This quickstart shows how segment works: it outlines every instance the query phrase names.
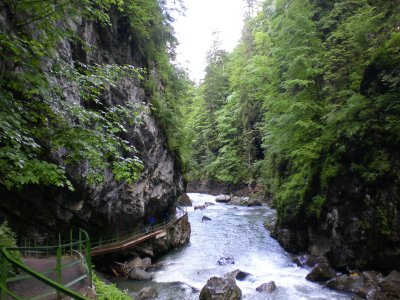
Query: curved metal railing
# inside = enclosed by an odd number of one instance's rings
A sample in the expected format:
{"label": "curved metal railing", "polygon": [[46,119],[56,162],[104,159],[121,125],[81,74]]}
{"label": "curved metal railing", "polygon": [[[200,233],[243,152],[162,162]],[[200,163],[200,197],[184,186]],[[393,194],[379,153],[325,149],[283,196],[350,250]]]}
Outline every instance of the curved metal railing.
{"label": "curved metal railing", "polygon": [[[22,299],[26,297],[20,295],[15,291],[9,288],[16,282],[27,280],[35,280],[52,289],[34,296],[30,295],[28,299],[39,299],[51,296],[55,296],[60,300],[62,295],[69,296],[75,299],[83,300],[89,299],[69,287],[87,278],[89,286],[92,286],[92,271],[91,256],[93,255],[112,252],[120,250],[128,246],[144,241],[153,237],[174,224],[187,214],[186,208],[178,207],[175,215],[166,219],[157,224],[145,227],[141,230],[137,230],[118,236],[111,236],[99,238],[92,244],[86,231],[79,229],[79,239],[74,241],[71,231],[70,238],[67,242],[62,242],[60,238],[57,246],[42,246],[43,242],[48,237],[36,237],[31,240],[24,240],[26,247],[5,247],[1,249],[0,300],[10,299]],[[31,268],[11,255],[11,251],[18,251],[23,253],[26,257],[33,256],[37,259],[41,256],[56,258],[56,267],[40,272]],[[86,269],[86,273],[74,278],[69,282],[62,282],[62,272],[78,264],[83,264]],[[75,260],[71,263],[62,266],[62,257],[68,255],[79,255],[80,258]],[[24,274],[12,277],[9,276],[10,267],[18,270]]]}
{"label": "curved metal railing", "polygon": [[[90,247],[90,240],[86,231],[79,229],[79,239],[72,242],[72,235],[70,242],[63,244],[60,242],[55,246],[40,246],[36,245],[32,247],[3,247],[1,250],[1,267],[0,282],[1,300],[10,299],[6,297],[13,299],[26,299],[26,295],[21,295],[11,287],[19,283],[29,287],[28,281],[33,281],[33,287],[41,286],[39,293],[35,294],[35,288],[29,290],[29,299],[38,299],[50,297],[55,297],[60,300],[62,295],[69,296],[75,299],[88,299],[70,287],[84,280],[88,280],[88,285],[92,286],[92,271]],[[27,254],[34,255],[36,260],[40,256],[50,257],[55,260],[55,268],[53,268],[42,271],[35,270],[16,258],[12,254],[13,250]],[[85,266],[85,271],[77,277],[73,277],[69,282],[63,282],[62,278],[63,272],[79,264]],[[11,268],[22,273],[16,276],[10,277],[9,272]],[[66,254],[73,260],[67,264],[63,264],[63,255],[65,260]]]}
{"label": "curved metal railing", "polygon": [[134,230],[136,231],[126,233],[120,236],[110,236],[106,238],[97,239],[96,242],[91,242],[92,250],[92,256],[111,252],[120,250],[130,245],[133,245],[135,241],[143,241],[157,235],[159,231],[166,229],[185,216],[187,212],[185,208],[178,207],[175,215],[166,219],[159,223],[154,225],[148,226],[140,230]]}

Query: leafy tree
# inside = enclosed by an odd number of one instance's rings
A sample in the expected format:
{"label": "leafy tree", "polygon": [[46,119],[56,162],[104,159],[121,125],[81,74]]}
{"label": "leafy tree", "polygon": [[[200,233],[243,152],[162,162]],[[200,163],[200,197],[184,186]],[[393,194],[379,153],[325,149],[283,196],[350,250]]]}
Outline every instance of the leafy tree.
{"label": "leafy tree", "polygon": [[[6,14],[0,37],[0,184],[8,189],[19,188],[29,184],[53,185],[73,189],[72,183],[66,172],[66,168],[83,163],[89,164],[86,173],[80,175],[91,184],[104,180],[104,169],[112,169],[115,179],[131,182],[137,179],[142,169],[142,164],[135,154],[136,148],[124,138],[126,132],[141,122],[141,118],[148,112],[144,106],[125,103],[119,106],[110,106],[104,102],[102,96],[105,91],[117,87],[120,80],[126,78],[150,82],[153,69],[159,70],[159,76],[154,79],[169,85],[168,76],[173,72],[169,64],[169,58],[173,53],[175,39],[172,34],[171,18],[163,1],[120,0],[72,1],[21,1],[7,0],[2,2],[1,9]],[[97,23],[104,28],[113,26],[110,18],[111,12],[117,10],[129,21],[126,30],[132,33],[143,69],[127,65],[112,64],[97,65],[75,60],[72,66],[57,50],[57,44],[67,40],[90,53],[92,47],[78,37],[65,20],[73,20],[80,17]],[[72,103],[66,99],[74,94],[79,94],[81,103]],[[149,89],[149,93],[156,95],[155,90]],[[173,88],[171,94],[179,90]],[[169,95],[167,102],[174,97]]]}

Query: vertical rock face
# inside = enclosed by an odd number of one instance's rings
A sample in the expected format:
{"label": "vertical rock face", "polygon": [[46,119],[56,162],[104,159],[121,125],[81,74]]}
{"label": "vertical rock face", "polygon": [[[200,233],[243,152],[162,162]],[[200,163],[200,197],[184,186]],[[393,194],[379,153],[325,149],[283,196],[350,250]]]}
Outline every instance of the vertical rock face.
{"label": "vertical rock face", "polygon": [[[66,190],[41,186],[28,186],[22,190],[12,191],[0,189],[1,206],[0,218],[7,218],[19,236],[25,236],[36,232],[45,233],[69,232],[70,228],[85,227],[93,237],[109,234],[122,233],[142,226],[149,217],[154,217],[157,222],[163,219],[167,213],[171,214],[175,211],[176,201],[183,189],[183,183],[180,164],[168,150],[165,132],[149,108],[142,123],[131,127],[124,138],[136,147],[137,151],[136,155],[143,161],[144,169],[139,180],[134,185],[116,181],[110,169],[105,171],[105,182],[94,186],[88,185],[82,177],[88,167],[84,164],[66,166],[67,173],[76,188],[75,193]],[[116,13],[110,17],[114,26],[105,28],[95,23],[79,18],[72,21],[67,21],[65,25],[73,30],[87,43],[93,47],[90,52],[67,40],[60,42],[58,49],[59,56],[72,65],[76,61],[86,64],[128,64],[138,67],[145,67],[145,59],[135,47],[135,43],[130,32],[128,19]],[[150,107],[148,96],[142,87],[139,79],[124,79],[115,87],[108,87],[102,96],[102,103],[109,107],[117,105],[136,104]],[[68,83],[49,75],[49,81],[61,87],[66,100],[82,106],[86,105],[74,88],[68,88]],[[47,153],[56,160],[58,153]]]}
{"label": "vertical rock face", "polygon": [[286,249],[295,252],[307,250],[316,256],[325,255],[334,268],[344,271],[348,269],[377,270],[387,273],[395,269],[400,269],[400,195],[397,180],[384,182],[380,185],[367,187],[350,174],[331,184],[329,197],[324,205],[319,218],[313,218],[304,214],[285,218],[281,220],[280,227],[276,227],[273,233],[280,242]]}

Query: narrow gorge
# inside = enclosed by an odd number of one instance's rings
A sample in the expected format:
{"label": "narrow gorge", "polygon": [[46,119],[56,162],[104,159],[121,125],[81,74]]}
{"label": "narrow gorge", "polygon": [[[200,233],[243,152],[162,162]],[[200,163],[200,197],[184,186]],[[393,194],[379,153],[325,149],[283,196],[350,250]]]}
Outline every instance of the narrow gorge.
{"label": "narrow gorge", "polygon": [[[242,0],[223,2],[224,7],[204,1],[176,0],[33,0],[0,0],[0,199],[1,300],[15,296],[28,275],[37,278],[46,275],[55,296],[68,288],[59,272],[63,260],[78,259],[84,268],[75,268],[84,288],[74,288],[78,299],[129,299],[133,298],[178,299],[351,299],[386,300],[400,299],[400,88],[400,2],[396,0]],[[243,25],[232,47],[226,47],[225,34],[211,29],[214,16],[223,29],[239,22]],[[200,75],[193,73],[195,62],[189,59],[190,55],[203,56]],[[209,46],[203,42],[202,30],[209,30]],[[40,266],[31,275],[22,264]],[[23,294],[35,291],[27,285],[20,297],[36,296]],[[55,266],[44,271],[38,271],[48,263]]]}

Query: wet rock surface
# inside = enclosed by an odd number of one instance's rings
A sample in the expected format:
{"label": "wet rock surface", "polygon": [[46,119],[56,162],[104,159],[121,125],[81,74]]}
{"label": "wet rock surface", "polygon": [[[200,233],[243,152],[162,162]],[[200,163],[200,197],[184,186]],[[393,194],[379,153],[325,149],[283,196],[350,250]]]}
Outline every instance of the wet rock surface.
{"label": "wet rock surface", "polygon": [[262,293],[270,293],[276,290],[276,285],[274,281],[269,281],[271,282],[265,283],[256,288],[256,291]]}
{"label": "wet rock surface", "polygon": [[331,279],[327,282],[326,281],[326,286],[330,288],[342,291],[351,292],[355,292],[360,289],[363,285],[365,281],[363,277],[360,275],[350,275],[345,274],[338,276]]}
{"label": "wet rock surface", "polygon": [[139,248],[133,247],[131,251],[138,251],[138,253],[140,249],[145,249],[147,253],[150,251],[154,257],[157,257],[168,252],[171,249],[175,248],[180,247],[188,243],[190,239],[191,230],[191,226],[187,215],[186,215],[178,221],[166,231],[166,235],[160,238],[147,241],[141,244]]}
{"label": "wet rock surface", "polygon": [[231,196],[222,194],[219,195],[215,197],[215,201],[221,203],[227,203],[231,201]]}
{"label": "wet rock surface", "polygon": [[154,276],[150,273],[143,270],[139,268],[133,267],[129,272],[128,278],[132,280],[141,280],[139,281],[147,280],[151,280],[153,277]]}
{"label": "wet rock surface", "polygon": [[[142,105],[149,110],[141,124],[130,126],[123,138],[130,142],[138,151],[131,156],[137,156],[143,163],[144,169],[137,182],[130,184],[123,181],[116,181],[111,169],[104,170],[105,181],[99,184],[92,185],[87,182],[85,175],[89,169],[85,161],[78,165],[70,165],[63,161],[60,154],[51,152],[50,147],[47,153],[42,153],[42,157],[48,157],[65,167],[67,177],[75,185],[75,192],[71,192],[67,188],[30,185],[20,190],[10,190],[0,189],[0,219],[8,218],[10,225],[18,236],[31,236],[35,233],[62,234],[69,235],[70,228],[86,228],[93,240],[105,235],[124,235],[127,230],[139,228],[145,224],[148,217],[153,216],[158,221],[163,220],[165,212],[174,213],[176,201],[184,188],[180,161],[168,150],[165,131],[150,109],[150,100],[139,78],[124,78],[115,87],[105,86],[99,105],[106,107],[134,105]],[[117,26],[102,27],[99,23],[83,18],[75,18],[57,25],[73,31],[85,42],[91,45],[89,52],[73,39],[64,39],[59,42],[57,51],[68,66],[80,63],[87,65],[106,64],[129,65],[139,68],[144,67],[148,60],[135,45],[135,36],[129,27],[122,24],[129,24],[127,17],[115,10],[110,16],[110,23]],[[48,78],[52,85],[57,85],[65,94],[65,99],[76,105],[86,106],[87,104],[72,83],[56,77],[49,71]]]}
{"label": "wet rock surface", "polygon": [[320,282],[332,279],[333,278],[337,275],[337,272],[331,268],[328,264],[324,263],[318,263],[306,277],[306,279],[315,282]]}
{"label": "wet rock surface", "polygon": [[252,276],[250,273],[237,269],[224,275],[226,277],[231,277],[235,279],[236,280],[242,281],[247,279]]}
{"label": "wet rock surface", "polygon": [[145,299],[155,299],[158,295],[157,291],[154,288],[150,287],[145,287],[140,290],[138,294],[139,298],[144,300]]}
{"label": "wet rock surface", "polygon": [[235,263],[234,258],[232,256],[228,256],[226,257],[222,257],[217,261],[217,265],[224,266],[224,265],[233,264]]}
{"label": "wet rock surface", "polygon": [[193,205],[192,202],[189,197],[186,193],[184,193],[180,195],[178,199],[178,204],[182,206],[191,206]]}
{"label": "wet rock surface", "polygon": [[199,300],[238,300],[242,299],[242,292],[238,286],[233,278],[212,277],[208,280],[206,285],[202,289],[200,293]]}

